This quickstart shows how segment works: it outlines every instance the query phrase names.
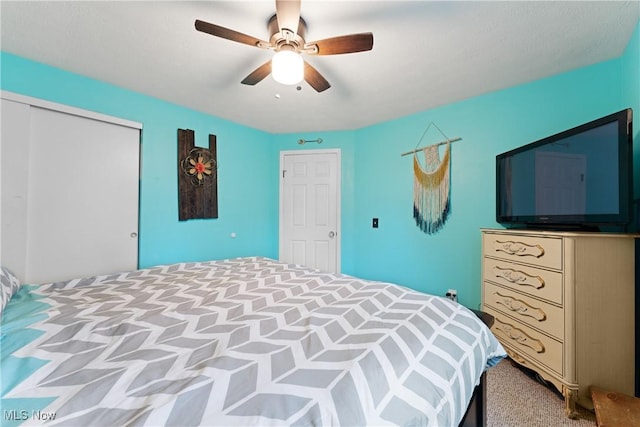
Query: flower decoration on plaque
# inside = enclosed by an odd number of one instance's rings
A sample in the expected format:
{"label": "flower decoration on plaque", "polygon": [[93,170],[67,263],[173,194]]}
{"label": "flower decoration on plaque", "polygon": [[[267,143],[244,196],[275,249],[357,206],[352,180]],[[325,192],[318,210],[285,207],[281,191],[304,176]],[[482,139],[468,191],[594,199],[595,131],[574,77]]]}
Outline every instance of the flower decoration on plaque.
{"label": "flower decoration on plaque", "polygon": [[209,149],[195,148],[194,147],[182,161],[182,169],[185,174],[190,177],[190,183],[193,185],[211,185],[215,173],[216,163]]}
{"label": "flower decoration on plaque", "polygon": [[218,206],[217,183],[218,179],[217,168],[217,140],[216,135],[209,134],[209,148],[195,147],[195,131],[187,129],[178,129],[178,190],[179,220],[218,218]]}

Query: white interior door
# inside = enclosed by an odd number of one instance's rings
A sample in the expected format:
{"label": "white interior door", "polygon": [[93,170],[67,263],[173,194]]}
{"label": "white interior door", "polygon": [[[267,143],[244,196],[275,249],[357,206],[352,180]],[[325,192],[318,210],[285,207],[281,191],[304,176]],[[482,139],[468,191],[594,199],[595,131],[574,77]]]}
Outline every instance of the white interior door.
{"label": "white interior door", "polygon": [[[135,269],[138,264],[138,225],[140,150],[140,129],[107,121],[104,116],[93,113],[94,117],[81,116],[78,111],[68,112],[26,104],[26,107],[16,108],[19,104],[3,99],[1,105],[25,120],[5,122],[6,113],[3,108],[2,157],[2,263],[14,271],[24,283],[41,283]],[[20,134],[20,138],[4,138],[13,134]],[[12,127],[13,131],[5,130],[5,126]]]}
{"label": "white interior door", "polygon": [[340,272],[340,196],[339,192],[340,174],[340,150],[309,150],[303,151],[282,152],[280,166],[281,181],[280,192],[280,238],[279,251],[280,260],[291,263],[303,265],[329,272]]}

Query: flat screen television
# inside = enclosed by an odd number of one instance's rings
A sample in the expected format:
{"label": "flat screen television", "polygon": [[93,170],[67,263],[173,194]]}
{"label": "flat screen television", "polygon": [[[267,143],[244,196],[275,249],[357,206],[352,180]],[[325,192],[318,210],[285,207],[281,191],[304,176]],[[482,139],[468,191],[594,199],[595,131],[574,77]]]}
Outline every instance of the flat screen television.
{"label": "flat screen television", "polygon": [[531,143],[496,156],[496,221],[507,227],[600,230],[604,228],[623,229],[633,221],[633,188],[632,109],[625,109]]}

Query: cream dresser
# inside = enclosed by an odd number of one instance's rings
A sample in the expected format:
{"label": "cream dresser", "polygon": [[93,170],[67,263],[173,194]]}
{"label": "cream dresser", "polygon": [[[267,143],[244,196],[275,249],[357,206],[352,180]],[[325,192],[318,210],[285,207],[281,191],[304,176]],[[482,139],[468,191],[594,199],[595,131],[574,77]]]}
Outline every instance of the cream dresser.
{"label": "cream dresser", "polygon": [[564,395],[566,416],[576,418],[575,403],[592,410],[589,389],[592,385],[634,396],[635,376],[635,345],[634,341],[635,305],[634,239],[637,235],[570,232],[549,232],[482,229],[482,310],[496,317],[492,330],[514,361],[537,372],[543,379],[551,383]]}

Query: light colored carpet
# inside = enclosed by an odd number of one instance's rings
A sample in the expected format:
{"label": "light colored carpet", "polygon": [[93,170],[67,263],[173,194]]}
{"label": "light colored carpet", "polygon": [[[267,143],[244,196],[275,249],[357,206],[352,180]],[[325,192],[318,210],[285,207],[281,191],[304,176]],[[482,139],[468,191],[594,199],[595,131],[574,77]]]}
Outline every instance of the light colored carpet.
{"label": "light colored carpet", "polygon": [[488,370],[487,377],[487,427],[554,427],[558,426],[577,427],[596,427],[595,414],[583,408],[578,405],[579,419],[573,420],[566,418],[564,414],[564,401],[562,397],[521,370],[513,366],[511,360],[505,359],[496,366]]}

